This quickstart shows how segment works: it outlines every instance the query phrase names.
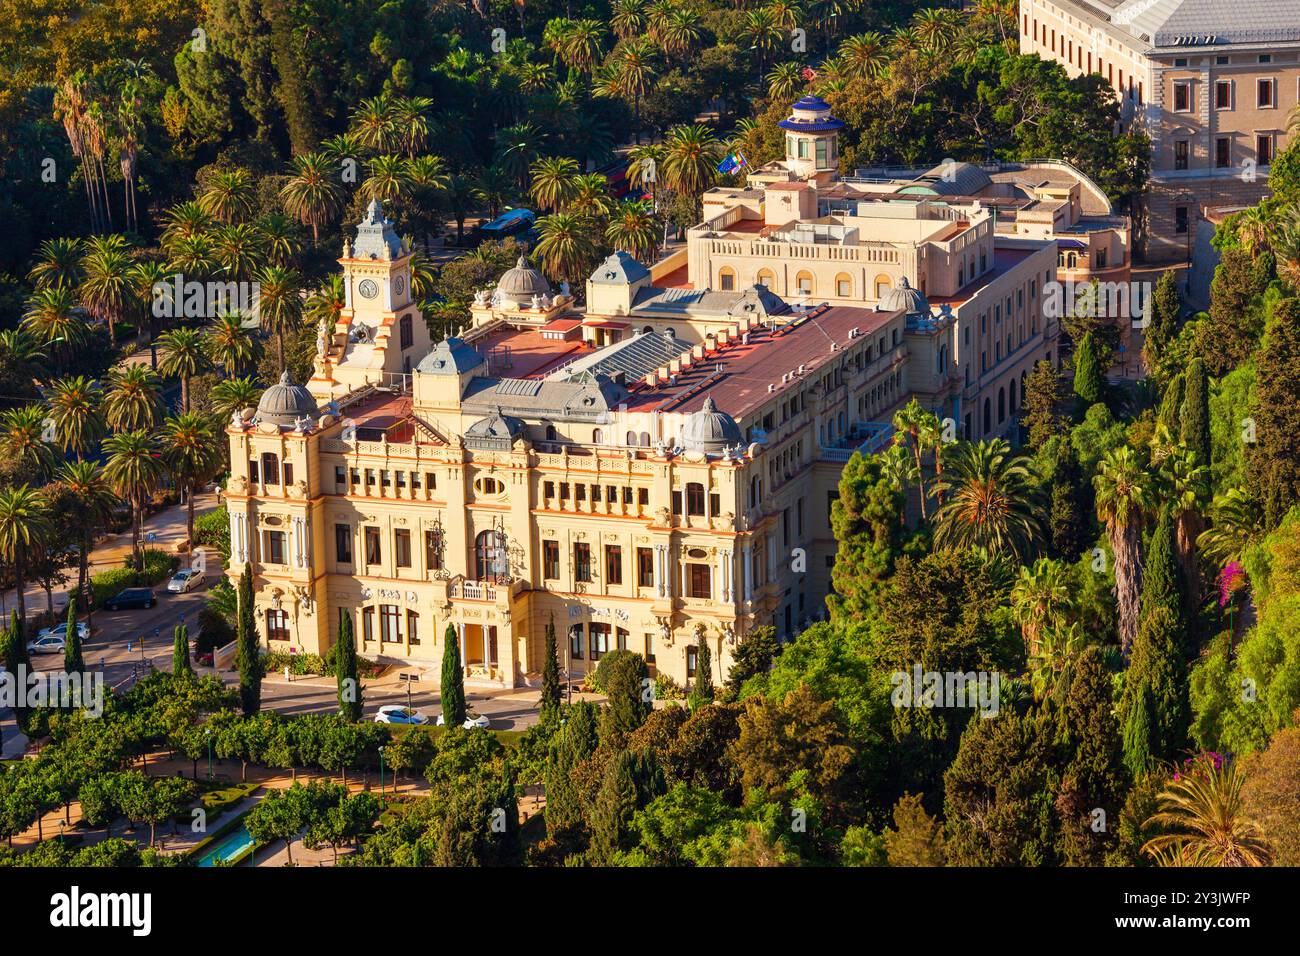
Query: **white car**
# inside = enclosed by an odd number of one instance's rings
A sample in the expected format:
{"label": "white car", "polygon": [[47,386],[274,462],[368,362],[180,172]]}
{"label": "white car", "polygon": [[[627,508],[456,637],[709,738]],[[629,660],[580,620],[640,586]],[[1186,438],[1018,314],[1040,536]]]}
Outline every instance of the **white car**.
{"label": "white car", "polygon": [[169,593],[182,593],[191,590],[199,585],[203,579],[203,572],[197,569],[192,568],[178,571],[170,580],[166,588]]}
{"label": "white car", "polygon": [[33,639],[27,642],[27,651],[32,654],[53,653],[61,653],[65,651],[66,642],[64,636],[50,635]]}
{"label": "white car", "polygon": [[[485,715],[469,715],[462,725],[464,729],[469,729],[478,728],[485,729],[489,727],[490,721]],[[444,717],[440,714],[437,719],[436,726],[445,726]]]}
{"label": "white car", "polygon": [[374,718],[374,722],[389,724],[422,725],[428,723],[428,717],[416,710],[398,705],[388,705],[380,708]]}
{"label": "white car", "polygon": [[[36,636],[36,640],[48,637],[58,637],[65,640],[67,636],[67,622],[47,627],[38,632]],[[83,642],[89,638],[90,634],[89,626],[83,621],[78,621],[76,625],[76,632],[78,636]]]}

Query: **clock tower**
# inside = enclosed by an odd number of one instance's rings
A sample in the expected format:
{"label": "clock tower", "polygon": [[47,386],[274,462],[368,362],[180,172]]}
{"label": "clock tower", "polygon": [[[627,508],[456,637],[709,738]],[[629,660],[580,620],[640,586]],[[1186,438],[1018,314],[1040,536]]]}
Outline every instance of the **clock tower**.
{"label": "clock tower", "polygon": [[431,349],[430,333],[411,292],[411,250],[397,234],[392,220],[385,218],[380,202],[372,200],[357,227],[354,241],[345,240],[340,264],[344,282],[344,305],[332,330],[326,326],[319,330],[315,372],[309,386],[314,395],[327,401],[351,390],[368,384],[409,387],[410,369]]}

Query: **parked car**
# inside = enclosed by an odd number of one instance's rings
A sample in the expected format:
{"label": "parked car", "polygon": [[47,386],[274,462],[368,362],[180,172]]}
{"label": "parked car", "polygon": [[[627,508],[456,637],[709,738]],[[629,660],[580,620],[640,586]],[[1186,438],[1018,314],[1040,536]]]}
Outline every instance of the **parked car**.
{"label": "parked car", "polygon": [[49,635],[35,638],[27,642],[27,650],[29,654],[60,653],[64,652],[66,644],[65,638],[61,636]]}
{"label": "parked car", "polygon": [[120,592],[105,604],[106,610],[113,611],[124,609],[151,608],[155,606],[156,600],[153,590],[149,588],[127,588]]}
{"label": "parked car", "polygon": [[179,570],[168,582],[167,590],[172,593],[184,593],[198,586],[202,581],[204,576],[202,571],[194,568]]}
{"label": "parked car", "polygon": [[421,725],[428,723],[428,717],[417,710],[398,705],[388,705],[380,708],[374,719],[375,723]]}
{"label": "parked car", "polygon": [[[36,634],[36,639],[40,639],[46,637],[55,636],[66,639],[67,635],[67,624],[65,622],[59,624],[44,628]],[[90,635],[90,630],[88,624],[83,621],[78,621],[76,625],[76,631],[79,638],[83,641],[87,640]]]}
{"label": "parked car", "polygon": [[[485,715],[468,715],[462,726],[466,729],[478,728],[485,729],[489,727],[490,721]],[[440,714],[437,719],[436,726],[445,726],[444,717]]]}

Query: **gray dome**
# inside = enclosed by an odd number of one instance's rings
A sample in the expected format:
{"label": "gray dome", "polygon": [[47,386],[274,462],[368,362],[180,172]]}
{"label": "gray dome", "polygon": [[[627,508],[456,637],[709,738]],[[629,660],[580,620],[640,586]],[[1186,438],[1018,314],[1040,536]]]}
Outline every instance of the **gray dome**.
{"label": "gray dome", "polygon": [[522,302],[530,301],[532,296],[549,294],[551,289],[547,280],[529,261],[526,256],[519,256],[515,267],[505,272],[498,282],[496,290],[503,295]]}
{"label": "gray dome", "polygon": [[704,452],[710,454],[722,454],[726,449],[743,443],[743,437],[739,426],[731,416],[718,410],[711,398],[706,398],[702,409],[689,416],[681,434],[682,447],[687,451]]}
{"label": "gray dome", "polygon": [[930,306],[924,294],[910,286],[909,281],[905,275],[900,281],[899,285],[890,289],[880,299],[877,307],[877,311],[901,311],[908,315],[930,315]]}
{"label": "gray dome", "polygon": [[466,431],[464,435],[466,447],[473,449],[508,451],[519,436],[523,433],[525,425],[521,419],[504,415],[498,407],[493,414],[472,424]]}
{"label": "gray dome", "polygon": [[265,390],[257,406],[256,417],[260,422],[270,422],[281,426],[292,427],[302,418],[307,418],[314,423],[321,415],[315,399],[305,387],[291,384],[287,370],[282,373],[279,383],[271,386]]}
{"label": "gray dome", "polygon": [[483,356],[473,347],[460,338],[452,336],[439,342],[417,365],[417,371],[428,374],[458,375],[484,364]]}

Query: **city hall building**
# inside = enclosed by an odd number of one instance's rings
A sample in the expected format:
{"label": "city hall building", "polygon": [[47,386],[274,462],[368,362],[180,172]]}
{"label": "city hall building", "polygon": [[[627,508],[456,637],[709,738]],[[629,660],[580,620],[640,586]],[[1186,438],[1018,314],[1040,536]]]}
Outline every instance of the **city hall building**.
{"label": "city hall building", "polygon": [[582,673],[615,647],[642,653],[653,670],[686,685],[696,677],[700,641],[710,646],[714,681],[724,679],[739,642],[764,625],[786,640],[823,614],[835,551],[829,516],[843,465],[856,449],[877,450],[892,440],[891,416],[913,396],[970,439],[1011,436],[1029,368],[1056,353],[1057,322],[1043,316],[1044,287],[1056,274],[1055,240],[1000,232],[993,208],[970,196],[857,197],[833,174],[838,124],[822,101],[809,98],[792,110],[786,159],[751,173],[747,186],[705,194],[705,222],[690,231],[686,248],[649,268],[619,251],[590,274],[582,307],[523,259],[476,297],[465,333],[434,344],[410,292],[410,253],[374,202],[340,258],[348,299],[336,325],[319,329],[314,373],[303,386],[284,379],[229,422],[232,577],[253,566],[260,635],[274,650],[325,653],[351,615],[362,654],[423,671],[435,684],[449,628],[472,686],[515,687],[538,682],[548,622],[555,621],[562,662]]}

